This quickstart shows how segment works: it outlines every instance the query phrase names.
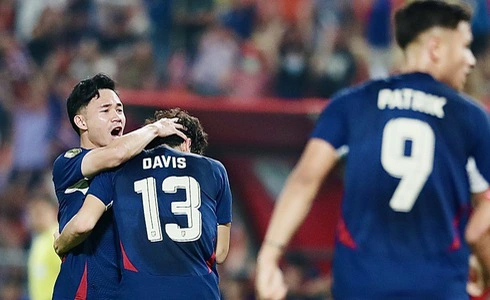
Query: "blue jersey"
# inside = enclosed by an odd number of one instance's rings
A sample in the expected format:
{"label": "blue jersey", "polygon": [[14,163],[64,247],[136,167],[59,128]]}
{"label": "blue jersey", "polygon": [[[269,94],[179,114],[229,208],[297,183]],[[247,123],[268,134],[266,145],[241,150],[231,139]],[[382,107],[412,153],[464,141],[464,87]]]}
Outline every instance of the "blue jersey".
{"label": "blue jersey", "polygon": [[215,260],[215,250],[217,239],[217,225],[231,222],[231,206],[232,200],[227,173],[223,165],[218,161],[202,156],[173,150],[163,145],[149,151],[145,151],[114,171],[97,175],[91,184],[89,192],[108,205],[112,200],[114,214],[121,244],[122,257],[121,261],[122,269],[121,294],[129,299],[207,299],[219,299],[218,275]]}
{"label": "blue jersey", "polygon": [[[108,210],[101,218],[87,239],[68,253],[64,259],[54,289],[53,299],[118,299],[118,289],[120,278],[120,273],[117,263],[119,259],[116,248],[117,243],[112,210]],[[55,190],[59,203],[58,219],[60,232],[71,219],[80,209],[87,193],[90,181],[82,175],[81,166],[83,158],[90,150],[76,148],[68,151],[58,157],[54,163],[53,172],[53,179]]]}
{"label": "blue jersey", "polygon": [[486,113],[469,99],[424,73],[412,73],[392,77],[386,80],[374,81],[342,92],[334,98],[321,115],[311,137],[323,139],[336,148],[343,146],[349,147],[345,173],[345,187],[333,265],[334,293],[337,299],[388,299],[407,298],[466,299],[465,287],[468,276],[468,260],[469,250],[464,240],[464,231],[470,208],[469,182],[465,167],[469,156],[473,156],[480,171],[486,180],[490,180],[490,128]]}

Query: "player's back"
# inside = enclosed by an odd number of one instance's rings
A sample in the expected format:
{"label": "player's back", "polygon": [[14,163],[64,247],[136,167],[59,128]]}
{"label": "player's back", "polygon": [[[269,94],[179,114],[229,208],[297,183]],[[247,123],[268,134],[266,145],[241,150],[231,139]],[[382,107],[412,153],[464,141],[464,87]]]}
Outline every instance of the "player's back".
{"label": "player's back", "polygon": [[231,223],[231,196],[226,172],[221,163],[206,157],[176,151],[166,147],[158,147],[152,150],[143,152],[114,173],[113,182],[114,189],[113,204],[114,213],[123,251],[123,271],[122,290],[124,295],[130,297],[137,296],[150,299],[164,295],[166,299],[198,298],[209,299],[219,299],[218,279],[214,251],[217,239],[217,224]]}
{"label": "player's back", "polygon": [[[371,297],[365,291],[373,291],[372,297],[421,297],[432,295],[450,299],[461,299],[467,277],[467,265],[468,249],[463,240],[463,233],[470,207],[469,185],[465,167],[468,157],[472,155],[479,138],[475,120],[486,120],[483,111],[445,85],[436,81],[429,75],[421,73],[412,73],[393,77],[387,80],[375,81],[348,91],[337,97],[327,115],[322,116],[313,136],[324,138],[336,147],[345,144],[349,147],[345,177],[345,190],[334,263],[335,291],[339,299],[360,296],[359,291],[363,291],[365,297]],[[328,131],[340,129],[341,135],[329,136]],[[479,161],[483,156],[478,152]]]}

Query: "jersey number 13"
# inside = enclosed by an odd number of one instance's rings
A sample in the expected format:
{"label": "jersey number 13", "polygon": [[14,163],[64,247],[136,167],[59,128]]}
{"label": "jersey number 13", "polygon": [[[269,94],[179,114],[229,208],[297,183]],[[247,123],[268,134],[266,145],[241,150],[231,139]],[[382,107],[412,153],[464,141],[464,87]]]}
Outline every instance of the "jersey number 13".
{"label": "jersey number 13", "polygon": [[[199,209],[201,205],[201,200],[200,185],[193,177],[185,176],[171,176],[164,179],[162,183],[162,191],[166,193],[176,193],[177,189],[184,189],[186,193],[186,199],[182,201],[171,202],[171,212],[176,215],[187,215],[188,227],[183,228],[174,223],[165,224],[165,231],[172,240],[178,242],[190,242],[198,240],[201,236],[202,230],[202,218]],[[163,240],[158,204],[156,181],[154,177],[149,177],[144,179],[134,182],[134,188],[135,192],[142,195],[143,208],[148,240],[152,242],[157,242]]]}

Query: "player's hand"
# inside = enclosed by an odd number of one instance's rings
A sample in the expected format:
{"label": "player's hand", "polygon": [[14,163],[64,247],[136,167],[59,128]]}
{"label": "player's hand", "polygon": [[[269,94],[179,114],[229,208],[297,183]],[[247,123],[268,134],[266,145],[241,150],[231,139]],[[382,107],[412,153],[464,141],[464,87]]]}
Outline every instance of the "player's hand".
{"label": "player's hand", "polygon": [[287,292],[287,287],[284,281],[283,274],[277,264],[272,262],[266,262],[258,262],[256,271],[255,286],[257,299],[262,300],[274,300],[285,299]]}
{"label": "player's hand", "polygon": [[469,278],[466,287],[468,294],[473,297],[478,297],[482,295],[487,287],[488,280],[485,275],[483,269],[476,256],[470,254],[469,261]]}
{"label": "player's hand", "polygon": [[55,252],[60,258],[62,261],[65,255],[64,253],[60,253],[58,250],[58,248],[57,241],[60,235],[60,233],[56,230],[53,234],[54,240],[53,244],[53,248]]}
{"label": "player's hand", "polygon": [[179,119],[177,118],[164,118],[159,120],[158,120],[153,123],[157,128],[158,130],[158,136],[161,137],[165,137],[170,136],[175,134],[179,136],[185,140],[187,139],[187,136],[180,130],[185,130],[185,127],[181,124],[177,123]]}

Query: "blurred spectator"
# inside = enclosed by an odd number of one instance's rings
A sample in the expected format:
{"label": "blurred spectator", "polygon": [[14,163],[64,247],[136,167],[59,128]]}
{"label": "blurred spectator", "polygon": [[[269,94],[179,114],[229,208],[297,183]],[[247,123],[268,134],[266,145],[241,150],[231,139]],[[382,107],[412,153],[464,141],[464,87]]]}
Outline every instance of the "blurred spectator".
{"label": "blurred spectator", "polygon": [[[16,40],[10,33],[6,32],[0,36],[0,65],[7,78],[4,79],[8,82],[2,82],[2,87],[6,89],[10,89],[11,81],[22,80],[32,74],[33,64],[29,55],[21,43]],[[13,95],[9,95],[12,99],[3,99],[13,105],[13,101]],[[2,95],[6,97],[6,94]]]}
{"label": "blurred spectator", "polygon": [[53,294],[53,288],[60,269],[61,260],[54,251],[53,246],[53,233],[58,230],[57,217],[57,213],[58,209],[57,202],[48,195],[38,195],[29,201],[28,210],[28,221],[33,237],[29,253],[28,264],[28,281],[30,300],[42,300],[51,299]]}
{"label": "blurred spectator", "polygon": [[10,150],[10,138],[11,132],[10,125],[11,121],[10,118],[10,114],[6,110],[0,100],[0,191],[3,190],[7,182],[8,174],[10,167],[10,157],[11,159]]}
{"label": "blurred spectator", "polygon": [[472,26],[473,40],[471,48],[476,58],[478,59],[485,54],[488,49],[488,43],[490,31],[490,24],[489,15],[490,13],[487,0],[465,0],[470,3],[474,10],[472,21]]}
{"label": "blurred spectator", "polygon": [[44,8],[39,17],[38,21],[34,26],[32,31],[31,38],[27,43],[27,48],[32,58],[38,66],[42,66],[51,52],[62,44],[62,38],[63,36],[65,23],[63,17],[64,12],[63,7],[48,7],[50,6]]}
{"label": "blurred spectator", "polygon": [[14,3],[15,0],[0,0],[0,32],[3,31],[12,31],[14,27],[15,14]]}
{"label": "blurred spectator", "polygon": [[52,138],[57,135],[51,130],[58,128],[53,126],[53,122],[57,119],[52,117],[49,107],[50,89],[48,83],[41,74],[37,74],[26,81],[20,81],[16,82],[17,88],[16,94],[18,101],[13,111],[13,129],[12,148],[13,158],[11,175],[10,179],[14,183],[20,184],[29,188],[34,188],[39,182],[42,173],[50,163],[51,149]]}
{"label": "blurred spectator", "polygon": [[245,40],[251,37],[254,28],[256,16],[256,0],[233,0],[231,9],[225,13],[221,18],[223,25],[233,30],[237,36],[241,39]]}
{"label": "blurred spectator", "polygon": [[313,90],[312,95],[317,97],[330,98],[334,93],[343,88],[350,86],[354,81],[356,74],[356,60],[348,44],[345,32],[341,27],[336,35],[336,39],[334,42],[333,48],[331,53],[328,52],[328,46],[320,47],[320,51],[316,53],[313,59],[312,68],[314,71]]}
{"label": "blurred spectator", "polygon": [[123,71],[118,73],[115,77],[119,85],[125,88],[136,89],[142,89],[149,90],[157,88],[157,78],[155,74],[153,58],[153,50],[149,41],[145,40],[140,40],[129,48],[129,51],[121,55],[119,65],[124,67]]}
{"label": "blurred spectator", "polygon": [[99,32],[100,46],[102,52],[111,52],[121,47],[130,46],[142,36],[148,32],[150,24],[144,6],[140,0],[95,0],[97,16],[97,21]]}
{"label": "blurred spectator", "polygon": [[79,44],[82,39],[87,38],[95,37],[98,31],[96,20],[96,17],[94,0],[70,0],[65,10],[63,17],[64,21],[63,32],[63,36],[62,36],[64,45],[70,48],[75,47]]}
{"label": "blurred spectator", "polygon": [[280,44],[286,30],[286,24],[279,12],[280,8],[278,0],[273,0],[269,1],[259,1],[257,4],[257,14],[256,27],[252,36],[252,40],[259,51],[265,56],[265,60],[267,64],[267,69],[271,70],[275,70],[278,64],[279,50]]}
{"label": "blurred spectator", "polygon": [[21,283],[21,279],[10,279],[2,285],[0,287],[0,299],[5,300],[19,300],[23,299],[22,295],[23,295],[22,285]]}
{"label": "blurred spectator", "polygon": [[58,11],[62,11],[65,7],[67,0],[47,0],[43,1],[33,0],[17,0],[16,7],[16,38],[20,41],[24,43],[29,43],[34,36],[35,28],[39,25],[42,14],[47,10]]}
{"label": "blurred spectator", "polygon": [[186,60],[188,64],[192,63],[197,54],[201,38],[204,33],[211,24],[215,23],[214,4],[214,0],[174,0],[172,13],[173,17],[172,28],[172,35],[173,49],[184,49],[186,56]]}
{"label": "blurred spectator", "polygon": [[188,68],[184,51],[176,51],[170,58],[167,71],[168,71],[168,83],[167,88],[174,90],[182,90],[186,89],[188,72]]}
{"label": "blurred spectator", "polygon": [[279,50],[279,69],[276,78],[276,95],[281,98],[288,99],[299,99],[305,97],[308,88],[309,66],[309,53],[298,27],[293,25],[284,33]]}
{"label": "blurred spectator", "polygon": [[256,99],[267,95],[270,82],[270,70],[268,70],[268,66],[264,56],[255,46],[252,41],[242,43],[239,60],[233,78],[233,82],[237,82],[241,83],[232,85],[230,96],[233,96],[238,99],[252,98]]}
{"label": "blurred spectator", "polygon": [[392,35],[391,30],[391,20],[392,4],[393,0],[372,0],[373,2],[370,14],[367,21],[366,38],[369,48],[369,73],[371,79],[385,78],[390,74],[392,61],[390,50],[391,50]]}
{"label": "blurred spectator", "polygon": [[191,71],[190,84],[193,90],[201,95],[215,96],[228,94],[233,83],[232,78],[237,62],[239,54],[239,48],[238,43],[232,31],[217,23],[208,30],[202,37],[198,53]]}
{"label": "blurred spectator", "polygon": [[98,73],[103,72],[109,76],[114,77],[116,76],[118,69],[116,62],[113,56],[101,54],[98,40],[94,38],[85,38],[80,41],[78,49],[69,67],[69,72],[72,77],[77,80],[82,80],[90,77]]}
{"label": "blurred spectator", "polygon": [[10,136],[10,116],[3,104],[1,100],[0,102],[0,149],[5,145],[8,143]]}
{"label": "blurred spectator", "polygon": [[153,59],[155,66],[156,79],[159,86],[164,86],[168,80],[167,68],[171,54],[170,47],[171,49],[171,42],[170,38],[172,27],[172,8],[174,0],[163,0],[159,1],[151,0],[144,0],[150,23],[150,40],[152,44],[152,48]]}

